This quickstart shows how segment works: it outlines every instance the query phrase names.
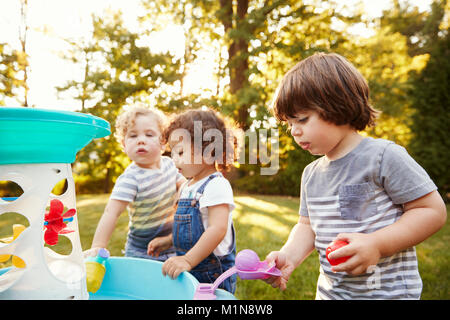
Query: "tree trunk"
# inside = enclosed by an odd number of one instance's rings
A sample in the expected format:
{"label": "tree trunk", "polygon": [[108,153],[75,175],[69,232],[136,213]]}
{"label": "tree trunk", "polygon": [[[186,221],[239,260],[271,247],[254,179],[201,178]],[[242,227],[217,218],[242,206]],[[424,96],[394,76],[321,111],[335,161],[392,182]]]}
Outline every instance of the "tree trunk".
{"label": "tree trunk", "polygon": [[[247,55],[248,51],[248,41],[244,38],[235,38],[231,40],[228,48],[229,60],[228,65],[230,77],[230,91],[232,95],[237,95],[244,88],[248,85],[247,70],[248,72],[248,59]],[[220,19],[224,27],[226,33],[227,33],[234,28],[238,29],[240,21],[244,20],[247,14],[249,1],[247,0],[237,0],[237,21],[233,21],[233,0],[220,0],[221,12]],[[237,109],[238,111],[238,117],[237,121],[240,126],[244,130],[248,128],[247,120],[248,118],[248,105],[245,103],[238,103]]]}

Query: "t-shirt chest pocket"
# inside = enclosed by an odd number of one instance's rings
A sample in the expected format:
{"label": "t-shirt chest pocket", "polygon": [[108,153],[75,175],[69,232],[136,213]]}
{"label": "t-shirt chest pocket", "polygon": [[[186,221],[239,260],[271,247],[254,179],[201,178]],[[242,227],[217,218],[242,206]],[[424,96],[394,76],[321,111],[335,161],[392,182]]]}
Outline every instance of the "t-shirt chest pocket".
{"label": "t-shirt chest pocket", "polygon": [[341,216],[344,219],[358,220],[359,221],[364,220],[376,214],[376,205],[374,197],[374,192],[369,184],[370,183],[361,183],[363,184],[341,185],[339,188],[339,201]]}

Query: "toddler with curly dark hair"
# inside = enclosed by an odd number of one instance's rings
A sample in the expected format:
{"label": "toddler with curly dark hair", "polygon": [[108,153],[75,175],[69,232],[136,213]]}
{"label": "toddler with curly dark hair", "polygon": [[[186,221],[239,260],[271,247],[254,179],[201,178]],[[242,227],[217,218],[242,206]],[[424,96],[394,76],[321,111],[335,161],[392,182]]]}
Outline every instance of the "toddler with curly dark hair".
{"label": "toddler with curly dark hair", "polygon": [[[224,272],[234,265],[236,250],[235,233],[232,220],[232,212],[235,207],[232,188],[229,182],[220,171],[230,168],[234,160],[238,146],[236,135],[231,124],[215,110],[203,109],[189,110],[175,116],[163,134],[163,138],[170,148],[176,167],[188,180],[180,189],[176,213],[175,214],[172,234],[161,239],[155,239],[149,246],[154,254],[167,247],[174,246],[177,256],[169,258],[163,265],[162,270],[163,274],[175,279],[182,271],[188,271],[196,277],[200,283],[212,283]],[[236,274],[223,282],[220,287],[234,294],[236,287]]]}

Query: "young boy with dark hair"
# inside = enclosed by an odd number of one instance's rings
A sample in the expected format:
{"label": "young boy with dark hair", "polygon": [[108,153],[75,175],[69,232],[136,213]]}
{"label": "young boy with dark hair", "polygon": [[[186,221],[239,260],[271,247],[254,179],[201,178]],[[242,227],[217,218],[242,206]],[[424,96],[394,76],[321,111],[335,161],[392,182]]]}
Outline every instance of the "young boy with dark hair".
{"label": "young boy with dark hair", "polygon": [[[293,138],[300,147],[315,155],[324,155],[305,167],[301,178],[300,217],[284,246],[278,251],[271,252],[266,260],[273,262],[282,270],[282,276],[269,278],[267,282],[284,290],[290,275],[315,248],[319,253],[320,273],[317,285],[316,299],[420,299],[422,287],[414,246],[423,241],[439,230],[445,223],[447,215],[445,205],[435,185],[423,168],[410,157],[404,148],[390,141],[362,136],[357,132],[373,125],[378,112],[369,105],[369,88],[364,78],[353,65],[340,55],[318,53],[301,61],[284,76],[275,96],[273,111],[277,119],[288,124]],[[338,240],[347,241],[347,245],[329,254],[330,260],[349,256],[349,260],[332,267],[326,257],[326,249],[330,243]]]}

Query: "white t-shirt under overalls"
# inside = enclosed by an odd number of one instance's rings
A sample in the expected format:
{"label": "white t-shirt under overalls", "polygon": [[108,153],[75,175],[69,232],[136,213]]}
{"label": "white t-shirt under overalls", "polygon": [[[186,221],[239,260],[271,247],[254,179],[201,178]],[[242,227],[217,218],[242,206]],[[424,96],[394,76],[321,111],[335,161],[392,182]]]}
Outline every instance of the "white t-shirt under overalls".
{"label": "white t-shirt under overalls", "polygon": [[203,195],[197,194],[197,191],[203,183],[207,180],[209,176],[204,178],[201,180],[190,186],[186,182],[182,187],[180,195],[180,198],[193,198],[195,193],[195,197],[199,202],[199,207],[204,228],[208,228],[208,207],[223,204],[228,204],[229,208],[228,219],[228,226],[226,235],[213,252],[217,256],[223,256],[229,253],[230,247],[232,244],[233,239],[232,230],[232,211],[234,210],[235,206],[233,198],[233,191],[229,182],[229,181],[221,175],[212,179],[206,186],[204,190]]}

